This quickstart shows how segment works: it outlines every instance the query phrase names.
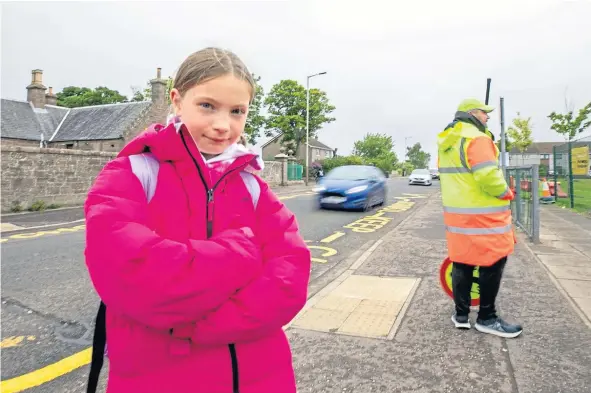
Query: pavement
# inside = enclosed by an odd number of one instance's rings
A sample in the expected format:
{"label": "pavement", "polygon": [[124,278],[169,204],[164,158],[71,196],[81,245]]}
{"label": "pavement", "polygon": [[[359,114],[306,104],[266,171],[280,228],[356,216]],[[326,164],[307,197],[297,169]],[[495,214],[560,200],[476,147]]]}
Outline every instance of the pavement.
{"label": "pavement", "polygon": [[567,209],[554,205],[547,205],[541,207],[540,234],[541,244],[530,247],[547,269],[552,279],[573,303],[574,309],[579,311],[591,329],[591,219]]}
{"label": "pavement", "polygon": [[[453,330],[450,319],[454,304],[439,285],[439,267],[446,253],[438,182],[432,187],[408,186],[405,179],[389,179],[388,203],[370,212],[318,211],[309,189],[283,195],[285,203],[295,214],[313,255],[313,266],[307,306],[285,329],[291,340],[299,392],[499,392],[574,393],[591,391],[591,352],[591,329],[586,323],[580,309],[553,277],[523,238],[519,244],[506,269],[498,305],[505,319],[522,322],[526,330],[518,339],[508,340],[471,331]],[[9,393],[21,392],[85,392],[92,327],[98,300],[89,282],[83,260],[84,228],[74,225],[40,235],[36,232],[2,235],[2,360],[1,391]]]}

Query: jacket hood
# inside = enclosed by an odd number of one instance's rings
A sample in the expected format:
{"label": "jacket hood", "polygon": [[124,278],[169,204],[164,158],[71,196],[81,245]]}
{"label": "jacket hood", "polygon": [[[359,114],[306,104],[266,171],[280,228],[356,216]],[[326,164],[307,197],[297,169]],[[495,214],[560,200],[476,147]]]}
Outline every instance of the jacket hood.
{"label": "jacket hood", "polygon": [[453,122],[447,125],[443,132],[438,134],[437,143],[440,150],[445,151],[449,150],[461,137],[461,132],[464,122],[475,127],[481,132],[490,137],[494,141],[495,139],[493,134],[474,116],[466,112],[458,111],[455,115]]}
{"label": "jacket hood", "polygon": [[228,165],[237,160],[243,160],[247,166],[245,169],[250,169],[258,171],[264,169],[264,162],[258,154],[244,146],[237,143],[232,144],[222,153],[214,157],[207,159],[199,152],[195,144],[186,127],[179,118],[173,118],[168,125],[154,124],[150,126],[127,144],[118,155],[118,157],[123,157],[146,152],[150,152],[156,156],[160,161],[180,161],[188,159],[187,149],[189,149],[192,155],[201,158],[202,162],[208,165],[222,162]]}

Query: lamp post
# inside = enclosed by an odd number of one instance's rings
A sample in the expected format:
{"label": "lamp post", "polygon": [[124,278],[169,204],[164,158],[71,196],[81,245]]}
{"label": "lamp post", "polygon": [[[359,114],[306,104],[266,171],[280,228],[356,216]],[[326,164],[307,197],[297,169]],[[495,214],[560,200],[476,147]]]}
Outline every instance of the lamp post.
{"label": "lamp post", "polygon": [[412,139],[412,137],[405,137],[404,140],[405,144],[404,155],[404,159],[406,162],[407,154],[407,141],[408,139]]}
{"label": "lamp post", "polygon": [[321,72],[319,73],[307,76],[306,89],[306,173],[305,184],[308,185],[309,181],[309,124],[309,117],[310,95],[309,82],[311,78],[320,75],[324,75],[328,72]]}

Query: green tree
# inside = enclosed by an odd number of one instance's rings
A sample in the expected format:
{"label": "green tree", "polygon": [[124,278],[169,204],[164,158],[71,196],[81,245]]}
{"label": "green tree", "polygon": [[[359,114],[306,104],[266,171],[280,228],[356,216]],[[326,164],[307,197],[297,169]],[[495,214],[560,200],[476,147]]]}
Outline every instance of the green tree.
{"label": "green tree", "polygon": [[[518,112],[517,117],[512,120],[513,125],[509,127],[507,131],[507,135],[512,141],[512,145],[516,147],[521,153],[525,152],[529,146],[533,143],[532,135],[532,131],[531,118],[524,119],[520,117],[520,113]],[[508,147],[506,151],[509,151]]]}
{"label": "green tree", "polygon": [[414,169],[418,168],[420,169],[424,168],[428,168],[429,162],[431,157],[430,154],[423,151],[422,150],[421,144],[417,142],[411,147],[407,147],[407,160],[414,168]]}
{"label": "green tree", "polygon": [[551,129],[564,136],[566,140],[572,140],[577,134],[582,132],[591,125],[591,120],[587,120],[591,114],[591,102],[586,105],[586,106],[579,110],[578,114],[575,118],[573,109],[565,114],[561,114],[553,112],[547,117],[553,122]]}
{"label": "green tree", "polygon": [[404,176],[409,174],[416,168],[413,164],[408,161],[403,161],[405,162],[399,162],[395,167],[395,168],[400,174]]}
{"label": "green tree", "polygon": [[[265,135],[269,137],[281,134],[280,144],[284,145],[292,143],[295,151],[294,155],[298,154],[300,145],[305,144],[306,138],[306,88],[294,80],[283,80],[273,86],[264,101],[268,112]],[[330,104],[326,93],[318,89],[310,89],[309,138],[316,138],[318,133],[322,126],[335,120],[330,114],[336,109]]]}
{"label": "green tree", "polygon": [[57,93],[57,105],[70,108],[117,103],[127,102],[127,97],[122,95],[116,90],[112,90],[106,87],[98,87],[94,89],[83,87],[68,86],[64,88],[62,91]]}
{"label": "green tree", "polygon": [[266,118],[260,113],[264,103],[264,92],[263,87],[259,84],[261,77],[253,75],[256,85],[255,95],[252,103],[250,106],[244,132],[245,132],[248,143],[252,145],[256,144],[257,138],[260,137],[260,133],[265,127]]}
{"label": "green tree", "polygon": [[373,134],[369,133],[365,135],[364,140],[356,141],[354,145],[354,150],[353,154],[364,159],[365,163],[378,167],[387,174],[391,173],[398,161],[396,154],[393,150],[394,148],[394,143],[391,136],[377,133]]}

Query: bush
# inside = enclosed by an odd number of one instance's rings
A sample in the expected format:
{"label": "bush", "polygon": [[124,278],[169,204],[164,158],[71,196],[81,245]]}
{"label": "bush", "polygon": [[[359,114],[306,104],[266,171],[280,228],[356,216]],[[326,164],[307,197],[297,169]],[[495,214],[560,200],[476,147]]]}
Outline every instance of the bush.
{"label": "bush", "polygon": [[336,167],[348,165],[363,165],[365,164],[361,158],[357,156],[336,156],[338,157],[329,158],[322,161],[322,164],[325,174]]}
{"label": "bush", "polygon": [[43,201],[36,201],[27,209],[30,211],[42,211],[46,210],[47,207],[45,202]]}
{"label": "bush", "polygon": [[326,173],[335,168],[340,166],[351,165],[370,165],[381,169],[385,176],[388,177],[395,167],[395,164],[390,156],[386,157],[379,157],[371,159],[365,159],[359,156],[352,155],[350,156],[339,156],[323,160],[321,165]]}
{"label": "bush", "polygon": [[13,201],[11,207],[11,212],[12,212],[16,213],[24,211],[22,205],[20,201]]}

